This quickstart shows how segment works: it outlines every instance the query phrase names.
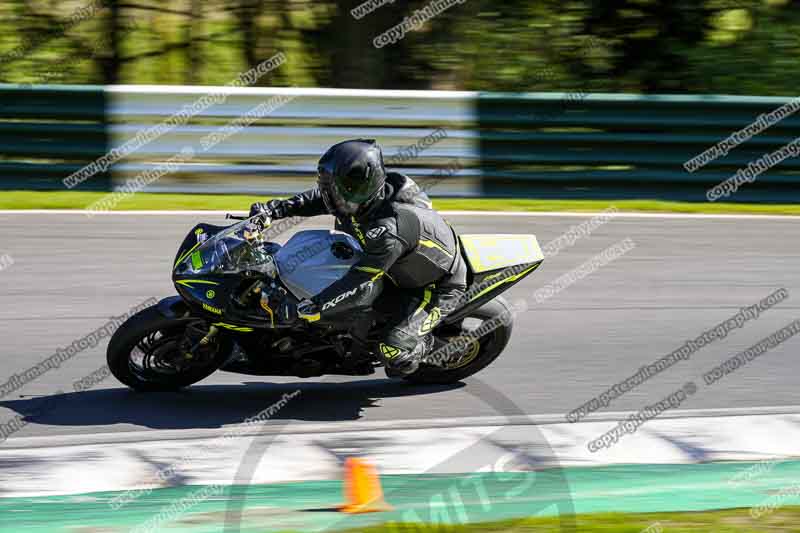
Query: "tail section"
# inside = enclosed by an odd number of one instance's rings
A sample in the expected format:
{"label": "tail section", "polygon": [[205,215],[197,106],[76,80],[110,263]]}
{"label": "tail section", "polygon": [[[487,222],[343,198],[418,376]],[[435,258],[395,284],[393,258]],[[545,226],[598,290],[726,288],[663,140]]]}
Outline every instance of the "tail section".
{"label": "tail section", "polygon": [[451,323],[459,320],[467,315],[473,310],[482,306],[536,270],[545,259],[535,235],[480,234],[478,235],[460,235],[462,254],[467,262],[469,270],[469,284],[462,306],[445,319],[445,323]]}

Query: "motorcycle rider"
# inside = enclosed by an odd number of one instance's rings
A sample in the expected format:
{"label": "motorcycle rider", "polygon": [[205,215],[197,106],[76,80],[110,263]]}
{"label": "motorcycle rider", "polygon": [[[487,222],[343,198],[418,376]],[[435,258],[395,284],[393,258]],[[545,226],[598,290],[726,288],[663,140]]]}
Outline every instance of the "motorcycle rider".
{"label": "motorcycle rider", "polygon": [[[410,375],[417,370],[420,360],[434,346],[431,331],[442,318],[457,306],[466,288],[467,267],[460,253],[458,238],[454,230],[432,206],[428,197],[413,180],[402,174],[385,170],[381,148],[374,139],[353,139],[334,144],[319,160],[317,187],[287,199],[252,204],[250,216],[264,214],[274,219],[296,216],[306,217],[327,214],[336,216],[336,229],[346,232],[359,241],[363,254],[344,276],[310,300],[304,300],[297,305],[298,318],[311,322],[361,316],[374,306],[391,306],[393,311],[387,332],[377,347],[389,377]],[[399,299],[392,296],[379,300],[379,296],[388,292],[385,279],[398,288]]]}

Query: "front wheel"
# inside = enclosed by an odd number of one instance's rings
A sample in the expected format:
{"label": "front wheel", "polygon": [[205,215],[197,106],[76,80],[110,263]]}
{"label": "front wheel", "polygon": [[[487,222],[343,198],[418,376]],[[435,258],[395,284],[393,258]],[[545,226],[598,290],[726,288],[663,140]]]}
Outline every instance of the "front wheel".
{"label": "front wheel", "polygon": [[[416,372],[404,378],[409,382],[421,384],[448,384],[457,382],[482,370],[497,358],[510,340],[513,324],[511,307],[502,297],[498,297],[470,313],[464,321],[461,334],[449,335],[445,337],[437,336],[434,352],[441,351],[445,345],[463,346],[438,365],[422,363]],[[463,337],[461,343],[457,343],[459,337]],[[487,331],[482,335],[482,327]]]}
{"label": "front wheel", "polygon": [[156,306],[152,306],[134,315],[117,330],[110,340],[107,350],[107,363],[112,374],[122,383],[138,391],[174,391],[195,383],[209,376],[224,363],[230,351],[229,341],[217,338],[188,357],[189,349],[205,336],[208,326],[201,318],[170,318],[163,315]]}

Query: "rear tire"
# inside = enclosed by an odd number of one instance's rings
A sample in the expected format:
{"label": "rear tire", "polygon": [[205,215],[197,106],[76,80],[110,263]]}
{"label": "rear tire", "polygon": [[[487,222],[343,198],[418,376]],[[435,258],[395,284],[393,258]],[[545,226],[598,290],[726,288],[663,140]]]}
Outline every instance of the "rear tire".
{"label": "rear tire", "polygon": [[403,378],[407,381],[418,384],[449,384],[457,382],[478,372],[493,362],[502,352],[510,340],[513,325],[512,312],[511,308],[507,301],[500,296],[485,305],[469,314],[468,318],[480,319],[484,322],[491,319],[499,319],[504,316],[508,317],[500,326],[478,339],[478,354],[467,363],[457,368],[447,369],[429,364],[422,363],[416,372]]}
{"label": "rear tire", "polygon": [[230,343],[222,339],[218,344],[216,354],[205,364],[190,367],[184,371],[178,371],[172,374],[150,370],[146,373],[137,371],[131,357],[133,350],[151,336],[159,338],[153,342],[161,342],[161,350],[169,353],[173,346],[177,350],[188,325],[201,319],[196,318],[168,318],[159,311],[157,306],[152,306],[141,311],[130,318],[112,335],[107,350],[107,361],[110,371],[120,382],[137,391],[157,392],[162,391],[175,391],[193,384],[207,377],[217,370],[225,361],[230,351]]}

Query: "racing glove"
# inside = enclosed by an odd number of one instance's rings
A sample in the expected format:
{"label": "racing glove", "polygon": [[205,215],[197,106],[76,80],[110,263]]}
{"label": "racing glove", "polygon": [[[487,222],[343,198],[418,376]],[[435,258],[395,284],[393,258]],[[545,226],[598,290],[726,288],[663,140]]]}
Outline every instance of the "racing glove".
{"label": "racing glove", "polygon": [[258,202],[251,205],[249,217],[252,217],[258,215],[265,215],[273,220],[283,218],[285,218],[286,211],[282,201],[277,199],[273,199],[265,203]]}

